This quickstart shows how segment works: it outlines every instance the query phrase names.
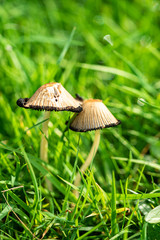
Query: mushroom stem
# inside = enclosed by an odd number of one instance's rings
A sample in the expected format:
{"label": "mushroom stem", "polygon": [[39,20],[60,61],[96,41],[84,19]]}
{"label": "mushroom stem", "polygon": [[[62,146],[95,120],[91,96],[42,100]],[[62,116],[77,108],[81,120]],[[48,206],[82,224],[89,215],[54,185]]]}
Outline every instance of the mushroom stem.
{"label": "mushroom stem", "polygon": [[[95,131],[95,137],[92,147],[88,156],[86,160],[82,166],[81,166],[80,170],[82,174],[84,173],[87,168],[88,168],[92,161],[92,160],[96,154],[99,144],[100,140],[100,131],[99,129]],[[74,185],[77,187],[79,187],[81,180],[81,176],[79,172],[78,171],[76,178],[74,182]],[[77,190],[74,190],[73,192],[76,196],[77,198],[79,195],[79,194]]]}
{"label": "mushroom stem", "polygon": [[[42,132],[43,132],[41,140],[40,149],[40,158],[46,162],[47,164],[48,162],[48,126],[50,115],[50,111],[45,111],[44,116],[44,120],[45,120],[47,121],[43,122],[42,127]],[[47,178],[45,180],[47,189],[49,190],[47,191],[51,191],[53,190],[52,187],[51,183]],[[47,119],[49,120],[46,120]]]}
{"label": "mushroom stem", "polygon": [[[42,130],[43,134],[41,139],[40,150],[40,158],[46,162],[48,163],[48,126],[50,115],[50,111],[45,111],[44,116],[44,120],[45,120],[47,121],[43,122],[42,126]],[[49,120],[46,120],[47,119]]]}

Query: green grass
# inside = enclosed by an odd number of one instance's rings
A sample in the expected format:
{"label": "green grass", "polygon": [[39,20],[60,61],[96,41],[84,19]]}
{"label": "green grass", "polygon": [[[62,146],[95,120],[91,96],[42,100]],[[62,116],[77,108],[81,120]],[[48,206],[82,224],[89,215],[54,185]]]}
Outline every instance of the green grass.
{"label": "green grass", "polygon": [[[159,209],[160,197],[160,106],[160,77],[159,62],[160,58],[159,45],[159,17],[160,5],[158,0],[134,1],[110,1],[77,1],[27,0],[6,1],[0,0],[0,143],[0,239],[63,239],[80,240],[135,239],[150,240],[159,239],[160,231]],[[75,174],[87,157],[94,138],[94,132],[83,133],[79,134],[70,130],[65,132],[65,123],[73,114],[66,112],[52,112],[49,127],[49,165],[39,158],[39,149],[42,132],[43,112],[19,108],[15,103],[18,98],[30,97],[41,85],[52,81],[60,82],[74,97],[76,93],[85,98],[100,98],[117,118],[123,123],[117,127],[101,131],[101,142],[91,168],[87,170],[82,178],[82,183],[78,190],[80,194],[77,200],[72,191]],[[45,186],[45,175],[50,180],[53,186],[53,192],[49,192]],[[105,40],[104,35],[110,35],[111,43]]]}

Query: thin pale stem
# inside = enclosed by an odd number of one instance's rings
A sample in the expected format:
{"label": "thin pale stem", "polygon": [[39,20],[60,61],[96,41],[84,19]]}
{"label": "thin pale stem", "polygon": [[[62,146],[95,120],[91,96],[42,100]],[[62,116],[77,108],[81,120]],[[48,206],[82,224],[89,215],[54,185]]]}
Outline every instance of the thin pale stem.
{"label": "thin pale stem", "polygon": [[[48,125],[50,116],[50,112],[49,111],[45,111],[44,116],[44,120],[45,120],[47,121],[43,122],[42,127],[42,133],[43,133],[42,135],[40,149],[40,158],[46,162],[48,163]],[[49,120],[46,120],[47,119]]]}
{"label": "thin pale stem", "polygon": [[[40,158],[46,162],[47,164],[48,162],[48,126],[50,115],[50,111],[45,111],[44,116],[44,120],[45,120],[47,121],[43,122],[42,127],[42,132],[43,132],[41,140],[40,149]],[[45,180],[47,189],[49,190],[47,191],[51,191],[53,190],[52,187],[51,183],[47,178]],[[46,120],[47,119],[49,120]]]}
{"label": "thin pale stem", "polygon": [[[99,144],[100,140],[100,130],[96,130],[95,133],[95,137],[92,147],[88,156],[85,162],[81,167],[80,170],[82,174],[83,174],[90,165],[94,157],[95,156],[98,149]],[[76,178],[74,182],[74,184],[76,187],[80,187],[79,186],[81,182],[81,176],[79,172],[78,171]],[[77,198],[79,195],[78,191],[74,190],[73,192],[76,196]]]}

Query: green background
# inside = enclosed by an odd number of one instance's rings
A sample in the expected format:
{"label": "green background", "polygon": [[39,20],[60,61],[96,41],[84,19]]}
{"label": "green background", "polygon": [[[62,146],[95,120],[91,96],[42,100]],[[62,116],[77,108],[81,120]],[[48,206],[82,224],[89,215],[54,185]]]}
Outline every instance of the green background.
{"label": "green background", "polygon": [[[27,1],[23,0],[5,1],[0,0],[0,136],[1,144],[0,157],[0,191],[14,187],[25,186],[16,190],[6,192],[7,201],[25,224],[25,227],[11,210],[2,193],[0,197],[0,233],[1,239],[32,239],[33,234],[40,239],[47,228],[45,239],[110,239],[115,236],[115,239],[157,239],[153,234],[155,228],[159,231],[159,226],[146,223],[144,217],[151,209],[159,205],[159,200],[154,194],[159,198],[160,157],[160,106],[160,72],[159,63],[160,57],[159,48],[160,2],[155,0],[130,1],[125,0],[95,1],[59,1],[43,0]],[[49,193],[44,185],[45,166],[39,158],[39,149],[41,134],[41,122],[43,118],[43,112],[19,108],[16,104],[18,98],[31,97],[40,86],[49,82],[60,82],[73,96],[77,93],[86,99],[91,98],[100,98],[110,110],[123,123],[115,128],[101,130],[101,140],[98,152],[95,156],[91,173],[87,172],[80,189],[82,195],[73,211],[69,202],[76,201],[72,193],[71,183],[75,173],[74,163],[77,158],[79,168],[87,157],[94,138],[94,131],[81,134],[69,131],[62,136],[65,129],[65,121],[73,114],[66,112],[52,112],[49,125],[49,159],[50,163],[47,168],[52,175],[53,193]],[[111,41],[104,40],[105,35],[110,35]],[[130,209],[130,214],[124,213],[126,207]],[[138,193],[140,194],[139,201],[135,200]],[[71,208],[71,215],[67,212]]]}

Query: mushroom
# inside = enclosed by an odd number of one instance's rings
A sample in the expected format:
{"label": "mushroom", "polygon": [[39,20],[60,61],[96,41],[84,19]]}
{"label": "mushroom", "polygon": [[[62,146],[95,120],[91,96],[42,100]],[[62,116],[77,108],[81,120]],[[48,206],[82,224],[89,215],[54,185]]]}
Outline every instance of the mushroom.
{"label": "mushroom", "polygon": [[[79,113],[76,115],[74,115],[70,122],[69,128],[74,131],[81,132],[85,132],[95,130],[95,138],[92,147],[88,156],[85,162],[81,167],[80,170],[82,174],[89,166],[97,151],[99,145],[100,139],[100,129],[105,128],[113,127],[118,125],[119,123],[120,125],[120,120],[117,120],[112,114],[107,107],[103,104],[102,100],[96,99],[88,99],[90,100],[85,100],[82,102],[82,106],[83,110]],[[80,184],[81,180],[81,176],[79,172],[78,172],[74,182],[74,184],[77,188]],[[73,191],[78,198],[79,195],[77,191]]]}
{"label": "mushroom", "polygon": [[43,133],[41,141],[40,150],[40,158],[46,162],[48,163],[48,139],[47,141],[48,135],[48,124],[50,116],[50,111],[65,111],[80,112],[82,109],[80,102],[79,102],[73,98],[67,90],[59,83],[54,82],[56,83],[50,83],[43,85],[35,92],[31,98],[25,98],[23,99],[21,98],[17,100],[17,105],[24,108],[38,110],[45,110],[44,116],[44,120],[45,120],[42,125],[42,131]]}

